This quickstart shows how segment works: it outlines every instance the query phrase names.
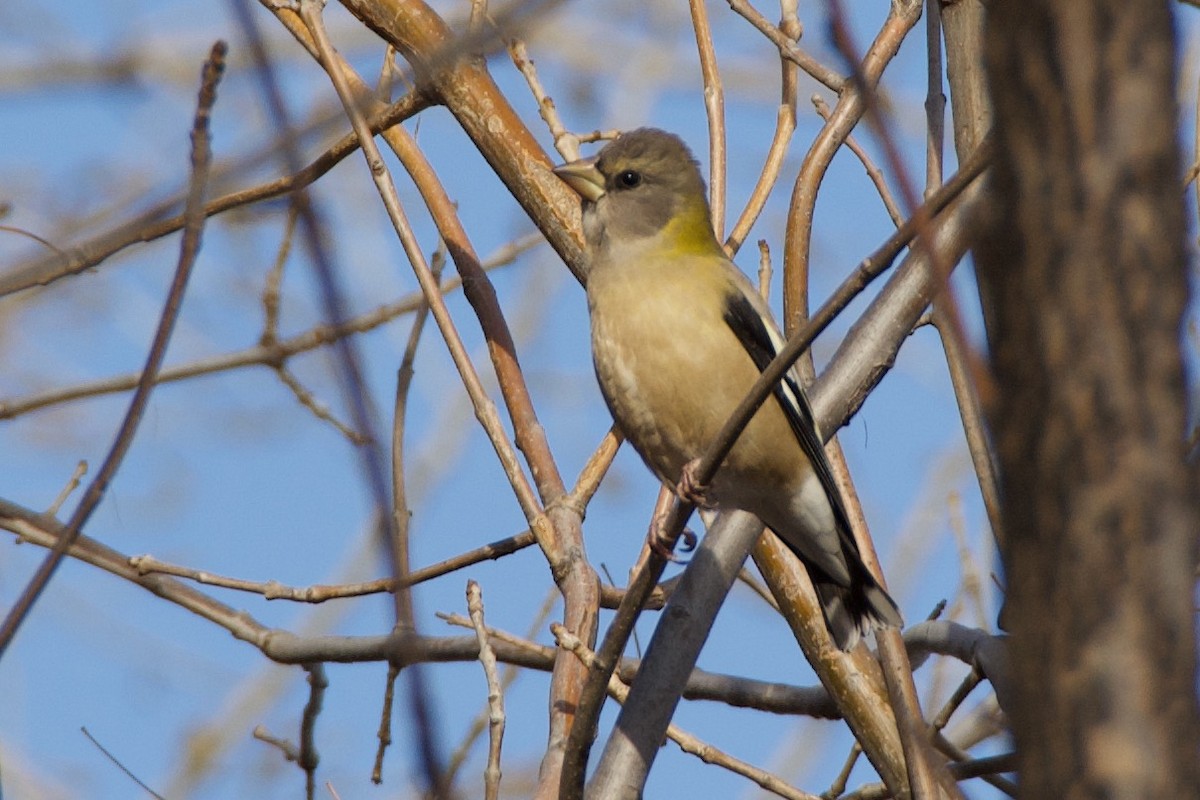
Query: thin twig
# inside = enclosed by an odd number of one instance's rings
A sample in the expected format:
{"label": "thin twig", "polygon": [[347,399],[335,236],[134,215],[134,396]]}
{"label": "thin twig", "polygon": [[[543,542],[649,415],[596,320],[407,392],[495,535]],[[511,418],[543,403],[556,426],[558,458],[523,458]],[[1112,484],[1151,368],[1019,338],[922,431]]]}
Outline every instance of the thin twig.
{"label": "thin twig", "polygon": [[765,603],[777,612],[779,612],[779,607],[778,602],[765,585],[747,568],[743,567],[738,574],[738,580],[746,586]]}
{"label": "thin twig", "polygon": [[582,516],[611,465],[624,438],[614,424],[583,467],[572,489],[561,502],[572,505]]}
{"label": "thin twig", "polygon": [[484,772],[484,800],[498,800],[501,775],[500,757],[505,725],[505,716],[502,685],[497,671],[496,657],[491,647],[487,631],[484,624],[484,613],[480,586],[475,580],[469,580],[467,584],[467,602],[469,613],[479,644],[479,660],[484,671],[488,689],[487,699],[489,714],[489,747],[487,763]]}
{"label": "thin twig", "polygon": [[303,712],[300,729],[300,743],[297,760],[298,765],[304,770],[306,777],[306,800],[314,800],[316,785],[315,775],[319,760],[315,742],[315,725],[323,706],[324,693],[328,686],[328,682],[323,665],[319,662],[304,666],[310,688],[309,697]]}
{"label": "thin twig", "polygon": [[358,446],[368,444],[368,439],[364,434],[354,430],[347,424],[338,419],[326,404],[317,399],[313,392],[304,386],[297,377],[285,366],[281,364],[274,368],[275,373],[283,384],[290,390],[300,405],[310,411],[316,418],[329,424],[353,445]]}
{"label": "thin twig", "polygon": [[260,724],[256,726],[252,732],[252,737],[277,748],[286,760],[294,763],[299,761],[299,748],[292,742],[285,738],[275,736],[268,731],[265,726]]}
{"label": "thin twig", "polygon": [[[465,735],[448,760],[446,772],[448,784],[453,785],[458,771],[464,763],[474,743],[488,726],[490,719],[490,709],[486,703],[478,715],[472,720]],[[558,590],[552,587],[527,630],[525,639],[530,640],[541,630],[559,598]],[[506,690],[513,684],[520,673],[520,668],[512,663],[506,665],[501,681],[502,688]]]}
{"label": "thin twig", "polygon": [[553,138],[556,150],[566,161],[573,161],[579,158],[579,145],[583,139],[567,130],[558,114],[554,101],[545,90],[537,73],[534,62],[530,57],[524,40],[513,38],[508,41],[508,52],[513,63],[524,78],[538,105],[539,115],[545,123]]}
{"label": "thin twig", "polygon": [[842,768],[827,791],[821,794],[824,800],[830,800],[841,797],[845,791],[851,773],[863,752],[861,744],[856,740],[852,744]]}
{"label": "thin twig", "polygon": [[770,288],[773,271],[769,246],[765,239],[759,239],[758,244],[759,253],[758,284],[758,291],[765,301],[769,298]]}
{"label": "thin twig", "polygon": [[[294,203],[289,205],[284,231],[275,260],[265,280],[261,300],[264,313],[264,327],[259,341],[260,345],[269,347],[279,343],[278,335],[280,318],[281,288],[284,271],[291,248],[298,218],[297,207]],[[365,437],[337,418],[324,403],[319,401],[311,390],[304,386],[296,375],[281,360],[271,365],[280,380],[293,394],[299,403],[319,419],[330,424],[354,446],[366,444]]]}
{"label": "thin twig", "polygon": [[[418,347],[429,313],[429,303],[423,299],[415,314],[397,375],[393,414],[391,450],[392,488],[393,492],[392,523],[393,540],[391,549],[394,561],[394,601],[398,624],[407,627],[415,615],[410,587],[411,569],[409,539],[411,513],[407,498],[407,486],[404,463],[404,435],[407,429],[407,405],[414,372],[414,364]],[[389,666],[384,705],[378,734],[379,742],[372,774],[373,781],[377,784],[382,783],[382,765],[386,747],[391,742],[390,725],[396,676],[400,669],[393,661]],[[440,283],[444,259],[444,242],[440,241],[432,260],[431,271],[434,281]],[[443,770],[441,784],[448,787],[452,784]],[[407,632],[416,633],[410,627]]]}
{"label": "thin twig", "polygon": [[96,748],[128,777],[142,789],[157,800],[167,800],[163,796],[152,789],[139,778],[107,749],[90,733],[86,727],[79,728],[83,734]]}
{"label": "thin twig", "polygon": [[0,231],[11,233],[30,239],[50,250],[60,257],[66,257],[66,253],[51,242],[40,236],[24,229],[13,226],[5,225],[0,225]]}
{"label": "thin twig", "polygon": [[357,597],[394,591],[416,585],[486,560],[495,560],[534,544],[536,540],[531,532],[525,531],[519,534],[487,544],[420,569],[412,570],[401,580],[385,578],[353,584],[323,585],[292,587],[273,580],[253,581],[223,576],[206,571],[163,562],[150,555],[133,556],[129,560],[129,565],[143,575],[164,574],[188,579],[205,585],[258,594],[269,600],[284,600],[316,604],[331,600]]}
{"label": "thin twig", "polygon": [[724,93],[715,53],[705,0],[689,0],[689,6],[697,47],[703,82],[703,92],[709,135],[709,185],[711,220],[716,236],[720,239],[724,234],[726,191],[726,137],[724,113]]}
{"label": "thin twig", "polygon": [[731,9],[746,19],[778,48],[782,57],[794,63],[817,81],[836,93],[840,93],[845,83],[845,78],[839,75],[796,46],[794,39],[788,34],[773,25],[764,17],[746,0],[728,0]]}
{"label": "thin twig", "polygon": [[[868,176],[878,193],[891,220],[897,227],[902,224],[904,217],[889,188],[882,171],[874,162],[852,134],[848,134],[845,138],[845,144],[858,159],[863,166]],[[816,111],[827,123],[830,121],[832,112],[826,101],[820,95],[814,95],[811,99]]]}
{"label": "thin twig", "polygon": [[268,272],[261,297],[264,318],[263,331],[260,337],[260,343],[265,345],[277,343],[278,339],[283,276],[286,265],[291,252],[298,216],[296,206],[289,203],[283,232],[273,265]]}
{"label": "thin twig", "polygon": [[56,516],[62,505],[70,495],[80,485],[82,477],[86,475],[88,468],[88,463],[84,460],[80,460],[77,464],[70,478],[58,495],[45,512],[47,515]]}
{"label": "thin twig", "polygon": [[394,663],[389,663],[385,686],[385,691],[381,710],[380,723],[377,733],[378,744],[371,776],[372,782],[379,786],[382,782],[382,771],[385,752],[392,742],[391,729],[392,712],[394,701],[395,684],[400,672],[400,667]]}
{"label": "thin twig", "polygon": [[[1001,755],[981,758],[966,762],[951,763],[947,768],[953,778],[961,780],[1012,771],[1016,768],[1017,760],[1014,752]],[[839,800],[887,800],[894,796],[883,783],[874,783],[842,796]]]}
{"label": "thin twig", "polygon": [[[411,512],[407,500],[404,460],[404,436],[407,426],[407,405],[412,383],[415,376],[415,360],[430,308],[428,301],[424,299],[415,314],[397,373],[395,396],[393,408],[392,463],[393,515],[395,519],[397,542],[397,551],[400,555],[400,570],[397,576],[398,587],[405,588],[410,571],[408,540],[409,523]],[[430,260],[430,273],[435,284],[440,284],[443,271],[446,261],[444,240],[439,240],[438,245]]]}
{"label": "thin twig", "polygon": [[[732,256],[738,251],[758,218],[778,180],[796,125],[796,111],[798,84],[798,73],[796,65],[783,56],[781,50],[781,98],[777,113],[776,126],[763,168],[747,202],[724,245],[727,252]],[[802,29],[796,10],[797,0],[783,0],[780,34],[794,41],[799,39]]]}
{"label": "thin twig", "polygon": [[931,721],[931,727],[936,731],[941,731],[948,723],[952,715],[961,705],[974,688],[980,684],[984,677],[982,671],[976,666],[972,666],[971,670],[963,679],[947,701]]}
{"label": "thin twig", "polygon": [[935,298],[933,310],[933,321],[942,343],[968,450],[992,534],[997,546],[1002,548],[1005,540],[998,473],[980,397],[970,373],[970,355],[962,350],[962,339],[953,335],[953,323],[943,302]]}
{"label": "thin twig", "polygon": [[25,618],[102,498],[127,453],[146,407],[182,305],[183,295],[198,253],[205,220],[203,201],[211,159],[209,120],[216,97],[216,88],[224,69],[226,44],[219,40],[213,47],[203,69],[201,85],[192,131],[191,176],[185,214],[186,222],[175,273],[137,388],[111,448],[60,537],[5,618],[0,630],[0,660]]}

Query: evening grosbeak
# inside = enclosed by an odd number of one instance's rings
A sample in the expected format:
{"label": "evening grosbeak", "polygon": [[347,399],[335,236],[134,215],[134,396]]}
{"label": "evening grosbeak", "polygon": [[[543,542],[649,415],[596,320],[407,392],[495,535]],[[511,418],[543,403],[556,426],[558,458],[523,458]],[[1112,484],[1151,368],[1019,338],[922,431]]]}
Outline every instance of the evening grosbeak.
{"label": "evening grosbeak", "polygon": [[[661,130],[644,128],[620,135],[592,158],[563,165],[554,172],[582,197],[584,231],[591,263],[586,282],[594,363],[601,391],[618,426],[655,475],[670,488],[678,487],[689,465],[702,456],[724,423],[784,342],[766,303],[726,255],[713,233],[705,185],[697,163],[682,139]],[[716,505],[742,509],[758,516],[804,564],[816,588],[829,630],[837,646],[848,651],[869,629],[903,624],[896,605],[863,564],[799,377],[793,369],[758,410],[703,494]]]}

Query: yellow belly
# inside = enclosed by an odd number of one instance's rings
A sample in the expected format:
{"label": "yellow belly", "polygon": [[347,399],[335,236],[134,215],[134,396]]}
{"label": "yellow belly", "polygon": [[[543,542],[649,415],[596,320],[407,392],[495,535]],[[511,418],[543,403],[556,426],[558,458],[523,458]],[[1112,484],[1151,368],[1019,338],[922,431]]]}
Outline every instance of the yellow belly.
{"label": "yellow belly", "polygon": [[[697,273],[686,262],[668,273],[652,274],[652,270],[632,270],[590,278],[588,290],[592,316],[592,341],[597,377],[612,414],[627,438],[660,479],[672,485],[678,482],[683,465],[703,454],[759,374],[757,369],[725,321],[722,298],[696,290]],[[807,462],[779,406],[770,397],[739,439],[713,484],[714,500],[728,494],[728,484],[751,482],[786,485],[807,470]]]}

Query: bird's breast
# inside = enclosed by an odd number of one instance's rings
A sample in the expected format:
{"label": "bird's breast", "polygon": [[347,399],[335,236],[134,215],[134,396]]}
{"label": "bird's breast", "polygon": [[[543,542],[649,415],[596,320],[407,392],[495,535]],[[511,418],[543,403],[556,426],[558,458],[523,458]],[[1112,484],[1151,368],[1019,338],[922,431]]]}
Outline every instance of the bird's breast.
{"label": "bird's breast", "polygon": [[[637,269],[597,269],[588,279],[594,363],[601,390],[619,428],[659,478],[670,484],[678,482],[683,465],[703,454],[759,373],[724,320],[724,302],[721,292],[702,291],[706,265],[689,259],[658,267],[646,258]],[[775,459],[766,458],[767,450],[797,448],[782,413],[770,403],[753,420],[722,469],[725,478],[735,471],[754,473]]]}

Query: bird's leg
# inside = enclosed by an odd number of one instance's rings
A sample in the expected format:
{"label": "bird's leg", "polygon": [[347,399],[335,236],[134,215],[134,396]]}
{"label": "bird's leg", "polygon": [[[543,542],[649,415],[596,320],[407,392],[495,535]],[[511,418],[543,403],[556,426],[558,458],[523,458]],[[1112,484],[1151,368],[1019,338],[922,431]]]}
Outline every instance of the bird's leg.
{"label": "bird's leg", "polygon": [[683,466],[679,482],[675,489],[676,493],[680,498],[689,502],[700,508],[707,509],[715,508],[717,504],[708,497],[710,486],[699,482],[696,473],[701,460],[697,458],[688,462]]}
{"label": "bird's leg", "polygon": [[[664,489],[660,493],[651,520],[647,537],[647,544],[653,552],[666,560],[678,562],[681,560],[672,552],[676,541],[668,535],[666,528],[676,496],[676,488],[664,485]],[[693,532],[685,528],[679,533],[683,540],[682,551],[688,552],[695,548],[697,538]]]}
{"label": "bird's leg", "polygon": [[[709,509],[716,506],[707,496],[709,487],[699,482],[695,477],[700,459],[694,459],[683,466],[680,481],[672,490],[676,496],[701,508]],[[660,502],[655,511],[648,537],[648,543],[651,549],[659,555],[669,560],[677,560],[671,549],[672,541],[664,527],[669,517],[670,503]],[[694,549],[697,543],[697,535],[685,527],[680,535],[683,540],[682,550],[687,553]]]}

